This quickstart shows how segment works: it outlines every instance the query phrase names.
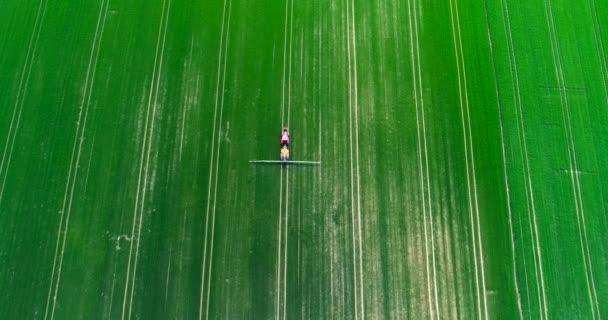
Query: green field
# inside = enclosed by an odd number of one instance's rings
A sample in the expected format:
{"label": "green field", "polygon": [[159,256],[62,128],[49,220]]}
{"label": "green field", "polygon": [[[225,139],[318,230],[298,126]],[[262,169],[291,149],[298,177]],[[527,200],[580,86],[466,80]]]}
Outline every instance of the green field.
{"label": "green field", "polygon": [[[608,1],[422,0],[292,0],[148,1],[3,0],[0,4],[0,257],[0,319],[608,319],[608,75]],[[291,129],[291,160],[322,161],[321,167],[250,165],[253,159],[278,159],[281,127]]]}

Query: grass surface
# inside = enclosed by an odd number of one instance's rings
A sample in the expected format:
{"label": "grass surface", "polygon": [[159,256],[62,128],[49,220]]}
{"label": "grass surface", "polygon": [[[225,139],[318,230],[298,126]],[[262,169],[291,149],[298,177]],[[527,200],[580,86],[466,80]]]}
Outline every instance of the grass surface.
{"label": "grass surface", "polygon": [[[208,319],[599,319],[608,316],[608,245],[608,181],[608,128],[608,6],[602,1],[481,1],[307,1],[231,0],[208,2],[177,0],[82,3],[74,1],[26,0],[0,2],[0,235],[0,285],[4,293],[0,307],[7,319]],[[320,167],[250,165],[252,159],[279,159],[279,130],[290,127],[292,160],[323,161]]]}

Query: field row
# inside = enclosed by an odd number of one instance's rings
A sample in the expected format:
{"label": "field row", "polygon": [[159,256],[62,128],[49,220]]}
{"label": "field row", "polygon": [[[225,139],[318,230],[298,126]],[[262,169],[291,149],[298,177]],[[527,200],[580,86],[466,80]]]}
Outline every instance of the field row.
{"label": "field row", "polygon": [[[0,304],[7,318],[234,319],[445,319],[534,318],[600,319],[608,313],[608,248],[602,236],[608,232],[607,198],[608,116],[608,5],[592,0],[575,5],[563,0],[521,3],[505,0],[491,2],[398,0],[370,2],[357,0],[315,1],[225,0],[211,3],[176,0],[83,3],[27,0],[0,3],[0,205],[1,258],[0,285],[7,292]],[[291,129],[291,159],[321,161],[321,167],[251,165],[248,160],[279,158],[279,134],[282,126]]]}

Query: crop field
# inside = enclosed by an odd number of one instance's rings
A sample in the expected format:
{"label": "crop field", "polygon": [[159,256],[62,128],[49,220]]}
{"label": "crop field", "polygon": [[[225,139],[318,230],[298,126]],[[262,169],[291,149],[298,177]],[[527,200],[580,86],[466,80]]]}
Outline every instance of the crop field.
{"label": "crop field", "polygon": [[[607,319],[608,311],[608,2],[598,0],[438,0],[228,0],[206,1],[168,0],[3,0],[0,7],[0,319]],[[278,160],[280,131],[289,127],[291,160],[321,161],[319,166],[250,164],[249,160]]]}

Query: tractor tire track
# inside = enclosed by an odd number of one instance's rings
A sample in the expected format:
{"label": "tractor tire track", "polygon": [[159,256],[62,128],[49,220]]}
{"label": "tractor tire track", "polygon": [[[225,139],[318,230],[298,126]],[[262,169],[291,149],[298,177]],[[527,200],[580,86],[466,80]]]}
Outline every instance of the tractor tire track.
{"label": "tractor tire track", "polygon": [[[66,245],[75,187],[77,181],[80,164],[81,156],[87,124],[92,95],[100,52],[101,41],[105,27],[109,4],[109,0],[102,0],[90,54],[85,81],[85,89],[79,109],[79,113],[76,128],[71,157],[61,211],[61,215],[57,233],[57,237],[49,290],[46,305],[44,319],[47,319],[50,307],[50,319],[54,318],[59,287],[62,273],[63,259]],[[61,251],[59,254],[59,245],[61,241]],[[55,282],[55,275],[58,276]]]}
{"label": "tractor tire track", "polygon": [[214,173],[213,171],[214,167],[214,161],[215,145],[217,122],[217,111],[218,107],[220,83],[224,77],[223,69],[222,68],[224,56],[224,29],[226,17],[226,0],[224,0],[223,5],[222,20],[221,24],[220,39],[218,57],[218,63],[215,98],[211,146],[211,153],[209,163],[209,177],[205,221],[205,225],[203,249],[203,257],[201,269],[202,269],[201,280],[201,288],[199,302],[199,320],[203,319],[203,303],[204,297],[205,277],[207,252],[209,216],[211,200],[211,189]]}
{"label": "tractor tire track", "polygon": [[33,30],[28,44],[28,48],[21,75],[11,119],[0,166],[0,176],[2,179],[0,190],[0,206],[2,202],[4,191],[9,170],[17,134],[26,97],[28,93],[28,88],[31,74],[41,32],[46,15],[48,0],[41,0],[37,12]]}
{"label": "tractor tire track", "polygon": [[[425,249],[425,262],[427,281],[427,290],[429,309],[429,315],[431,319],[441,318],[438,295],[435,248],[433,215],[431,193],[426,127],[424,107],[424,97],[422,81],[422,70],[419,45],[417,2],[408,0],[407,7],[410,32],[410,45],[412,69],[412,78],[414,85],[414,97],[416,113],[417,137],[419,176],[421,182],[420,189],[422,200],[423,222]],[[429,247],[429,232],[430,234],[430,250]],[[431,231],[427,230],[427,224]],[[431,256],[431,262],[429,262],[429,256]],[[432,279],[432,289],[431,286],[431,277]]]}
{"label": "tractor tire track", "polygon": [[[277,320],[281,318],[286,319],[287,311],[287,275],[288,253],[289,229],[289,167],[281,167],[280,178],[280,201],[278,231],[277,264],[277,285],[275,303],[275,319]],[[284,129],[286,123],[289,128],[290,121],[291,99],[292,61],[293,35],[293,19],[294,7],[293,0],[286,0],[285,9],[284,43],[283,54],[283,73],[281,85],[281,125]],[[285,192],[283,192],[283,181],[285,171]],[[285,105],[287,105],[287,119],[285,122]],[[285,207],[283,210],[283,194],[285,194]],[[283,232],[285,235],[285,240],[283,245]],[[285,223],[283,226],[283,219],[285,219]]]}
{"label": "tractor tire track", "polygon": [[458,0],[450,0],[450,12],[457,69],[458,83],[464,146],[467,180],[467,188],[471,226],[471,234],[473,246],[473,250],[475,274],[475,281],[477,304],[478,319],[489,318],[488,312],[486,294],[485,273],[483,251],[483,246],[481,238],[475,166],[469,103],[466,71],[460,26],[460,22],[458,4]]}
{"label": "tractor tire track", "polygon": [[[517,257],[513,223],[513,209],[511,203],[511,196],[509,180],[509,171],[507,161],[507,149],[505,141],[505,136],[503,110],[500,83],[498,79],[498,72],[493,44],[493,36],[490,25],[490,20],[488,6],[488,1],[484,0],[485,21],[488,33],[488,38],[492,60],[493,74],[495,85],[498,113],[498,117],[500,128],[501,150],[503,170],[503,174],[505,181],[505,189],[509,228],[509,234],[511,243],[511,247],[513,279],[517,302],[519,320],[524,319],[523,310],[521,299],[521,290],[519,287],[517,272]],[[501,0],[501,9],[504,8],[507,12],[501,10],[506,16],[503,21],[503,25],[505,29],[505,33],[511,42],[510,27],[509,21],[509,33],[506,27],[507,23],[508,11],[506,8],[503,0]],[[509,59],[514,57],[512,42],[509,43]],[[509,65],[516,70],[516,67],[511,60]],[[519,87],[519,81],[517,81],[517,87]]]}
{"label": "tractor tire track", "polygon": [[[156,113],[158,104],[158,98],[159,88],[163,65],[166,40],[166,36],[171,6],[171,0],[164,0],[162,10],[157,40],[152,78],[146,113],[146,120],[144,128],[144,137],[140,157],[139,172],[135,205],[134,208],[129,255],[123,300],[121,319],[131,318],[134,292],[136,278],[141,232],[147,190],[149,165],[150,156],[153,139]],[[132,259],[134,238],[136,224],[137,226],[137,232],[135,254],[134,259]],[[127,296],[129,296],[128,311],[127,310]],[[131,273],[131,267],[132,261],[133,260],[133,270]]]}
{"label": "tractor tire track", "polygon": [[[207,282],[206,288],[205,319],[209,319],[209,309],[211,297],[210,293],[211,289],[213,258],[215,227],[215,222],[217,199],[217,190],[219,175],[219,166],[221,146],[221,135],[225,95],[226,71],[227,67],[232,7],[232,0],[228,1],[228,8],[226,8],[226,1],[224,0],[224,4],[222,22],[222,34],[220,40],[220,57],[218,61],[218,73],[214,113],[214,124],[210,170],[208,197],[205,228],[205,239],[203,259],[203,266],[201,292],[199,308],[199,319],[203,319],[203,311],[202,306],[204,297],[205,281]],[[216,126],[218,101],[219,99],[219,128],[217,132],[217,142],[216,139]],[[211,212],[211,235],[207,244],[209,226],[209,215]],[[209,268],[206,274],[207,247],[209,247]],[[214,178],[214,183],[213,200],[210,199],[212,178]],[[213,163],[213,148],[217,145],[217,152],[215,155],[215,166]],[[219,95],[220,79],[220,68],[222,69],[221,76],[221,100]],[[226,25],[226,36],[224,39],[224,25]],[[210,203],[213,202],[213,206],[210,211]],[[215,177],[212,172],[215,167]],[[222,55],[222,49],[225,51]]]}
{"label": "tractor tire track", "polygon": [[598,12],[596,2],[596,0],[589,0],[591,6],[594,31],[594,35],[596,43],[598,58],[600,61],[603,87],[606,100],[606,105],[608,108],[608,85],[607,81],[608,75],[608,64],[606,59],[605,48],[603,40],[601,36],[601,30],[599,22]]}
{"label": "tractor tire track", "polygon": [[[289,167],[285,167],[286,175],[286,190],[285,194],[286,198],[285,209],[285,247],[283,269],[283,319],[286,320],[287,310],[287,275],[288,255],[289,233]],[[289,64],[287,94],[288,99],[287,102],[287,127],[291,126],[290,125],[291,95],[292,71],[292,62],[293,54],[292,56],[293,40],[293,21],[294,5],[292,0],[291,2],[290,17]]]}
{"label": "tractor tire track", "polygon": [[365,303],[364,294],[362,246],[363,246],[361,222],[360,178],[359,157],[359,133],[357,69],[355,5],[354,0],[350,0],[346,5],[347,45],[348,62],[349,108],[349,128],[350,150],[351,190],[351,214],[353,245],[353,269],[355,308],[355,319],[365,319]]}
{"label": "tractor tire track", "polygon": [[508,4],[505,0],[501,0],[504,10],[504,28],[508,38],[507,44],[512,76],[513,74],[514,96],[514,101],[516,105],[516,109],[518,124],[517,128],[518,140],[523,149],[520,149],[520,156],[524,165],[523,176],[524,183],[526,190],[526,200],[528,223],[531,239],[531,247],[534,252],[533,259],[537,292],[537,296],[540,310],[539,311],[540,319],[547,317],[547,305],[543,261],[540,241],[540,237],[538,231],[537,216],[534,187],[532,181],[532,175],[527,144],[527,137],[523,113],[523,104],[521,94],[518,65],[511,28],[511,18]]}
{"label": "tractor tire track", "polygon": [[567,149],[568,153],[571,179],[574,201],[576,207],[577,223],[584,267],[591,312],[593,319],[601,319],[600,310],[600,305],[598,300],[589,247],[586,226],[582,189],[580,179],[580,173],[574,136],[573,122],[569,104],[565,78],[561,61],[561,55],[551,0],[545,0],[546,14],[547,23],[551,42],[551,47],[558,87],[560,88],[560,95],[565,134],[568,144]]}

